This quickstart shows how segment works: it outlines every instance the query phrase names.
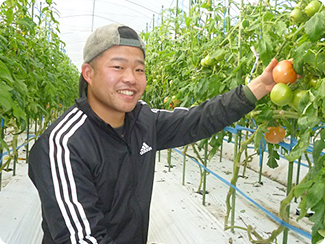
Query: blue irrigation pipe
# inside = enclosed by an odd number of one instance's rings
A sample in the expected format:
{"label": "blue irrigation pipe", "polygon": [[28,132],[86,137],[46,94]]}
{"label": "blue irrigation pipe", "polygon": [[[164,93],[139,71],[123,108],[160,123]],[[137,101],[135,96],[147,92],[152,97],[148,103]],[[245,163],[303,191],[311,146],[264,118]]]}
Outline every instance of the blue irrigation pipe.
{"label": "blue irrigation pipe", "polygon": [[[234,189],[249,201],[254,205],[261,210],[272,219],[281,225],[305,237],[311,240],[311,234],[308,232],[291,225],[288,223],[284,221],[272,213],[267,210],[266,209],[251,198],[238,188],[211,170],[192,158],[189,158],[201,167],[213,175],[218,179],[227,185],[233,188]],[[173,150],[182,155],[183,155],[182,152],[175,148],[173,148]]]}
{"label": "blue irrigation pipe", "polygon": [[[0,166],[1,166],[3,159],[3,157],[7,155],[8,153],[13,151],[13,150],[12,148],[9,152],[7,151],[3,153],[0,153]],[[28,142],[24,143],[16,148],[16,150],[18,150],[22,147],[28,144]],[[35,137],[34,135],[30,135],[29,138]]]}

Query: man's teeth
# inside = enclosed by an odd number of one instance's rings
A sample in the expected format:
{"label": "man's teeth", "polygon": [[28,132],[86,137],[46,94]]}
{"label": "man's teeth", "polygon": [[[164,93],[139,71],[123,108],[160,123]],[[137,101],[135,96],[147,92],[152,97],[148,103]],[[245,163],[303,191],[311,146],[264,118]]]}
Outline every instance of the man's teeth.
{"label": "man's teeth", "polygon": [[132,91],[125,90],[121,90],[117,92],[125,95],[131,96],[135,93]]}

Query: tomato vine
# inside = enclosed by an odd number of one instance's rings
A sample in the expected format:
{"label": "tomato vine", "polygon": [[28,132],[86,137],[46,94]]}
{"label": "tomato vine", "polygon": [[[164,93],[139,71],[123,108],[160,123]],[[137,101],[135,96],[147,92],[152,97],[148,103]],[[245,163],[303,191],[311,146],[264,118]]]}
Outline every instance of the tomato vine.
{"label": "tomato vine", "polygon": [[[291,1],[273,6],[262,1],[255,5],[249,3],[241,6],[231,1],[232,6],[240,10],[239,16],[224,15],[229,9],[221,3],[217,3],[213,1],[205,1],[201,4],[194,4],[188,13],[173,9],[163,11],[163,23],[150,32],[143,35],[147,43],[147,70],[148,86],[143,98],[154,107],[170,109],[171,98],[165,104],[162,100],[166,97],[175,97],[180,102],[180,106],[194,106],[214,96],[225,92],[259,75],[272,58],[276,57],[279,61],[293,58],[293,69],[302,77],[288,85],[294,94],[288,103],[275,104],[268,95],[258,102],[256,108],[237,123],[243,126],[248,126],[256,131],[249,142],[255,145],[256,151],[264,138],[264,134],[269,126],[281,126],[286,128],[286,138],[297,142],[291,145],[291,150],[285,149],[288,162],[292,162],[308,154],[307,148],[313,146],[313,162],[309,160],[310,168],[308,175],[319,174],[317,180],[308,176],[290,191],[280,211],[283,220],[289,220],[282,212],[293,194],[303,203],[301,207],[305,210],[312,207],[316,216],[311,219],[314,223],[312,234],[312,244],[324,239],[325,221],[324,223],[325,198],[309,198],[305,195],[313,196],[314,191],[323,190],[324,180],[325,161],[321,153],[325,146],[324,139],[317,139],[323,132],[325,105],[325,10],[321,6],[311,14],[305,8],[311,1],[303,0],[299,2]],[[269,145],[270,153],[268,166],[277,167],[279,145]],[[209,157],[213,157],[221,143],[214,143],[216,136],[209,139],[211,149]],[[301,16],[297,16],[298,10],[302,11]],[[225,136],[223,131],[218,138]],[[243,144],[240,150],[246,150]],[[285,229],[281,228],[277,234]],[[259,240],[258,235],[254,236]],[[249,122],[253,120],[255,124]]]}

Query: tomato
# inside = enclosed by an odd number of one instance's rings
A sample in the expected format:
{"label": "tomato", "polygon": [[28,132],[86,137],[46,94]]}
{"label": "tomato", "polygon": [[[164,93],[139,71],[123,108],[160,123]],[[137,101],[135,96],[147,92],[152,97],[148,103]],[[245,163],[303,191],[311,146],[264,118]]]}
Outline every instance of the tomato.
{"label": "tomato", "polygon": [[179,105],[181,102],[182,101],[178,100],[176,96],[173,96],[172,98],[172,102],[175,107]]}
{"label": "tomato", "polygon": [[287,105],[292,101],[293,97],[293,93],[290,87],[286,84],[282,83],[279,83],[275,85],[271,91],[270,95],[271,101],[275,104],[279,106],[283,106]]}
{"label": "tomato", "polygon": [[164,99],[164,103],[167,103],[168,99],[168,97],[167,95]]}
{"label": "tomato", "polygon": [[268,127],[268,132],[265,133],[265,140],[270,143],[273,144],[277,144],[283,141],[285,137],[285,129],[283,127],[279,126],[277,127]]}
{"label": "tomato", "polygon": [[305,21],[305,18],[302,11],[300,9],[296,8],[291,12],[290,17],[290,19],[295,23],[301,23]]}
{"label": "tomato", "polygon": [[304,9],[304,11],[308,17],[311,17],[321,8],[322,4],[321,2],[317,0],[314,0],[310,2]]}
{"label": "tomato", "polygon": [[272,75],[273,73],[273,79],[275,82],[276,83],[284,83],[286,84],[295,82],[297,78],[297,75],[294,69],[293,70],[293,65],[291,61],[287,60],[283,60],[279,62],[278,63],[273,70]]}
{"label": "tomato", "polygon": [[249,21],[247,19],[242,22],[242,27],[245,28],[249,27]]}
{"label": "tomato", "polygon": [[207,55],[205,58],[206,60],[205,61],[206,65],[210,66],[214,64],[215,62],[215,60],[214,59],[209,56],[211,55]]}
{"label": "tomato", "polygon": [[313,87],[317,89],[320,87],[321,81],[319,77],[313,76],[309,81],[308,83],[310,87]]}
{"label": "tomato", "polygon": [[298,89],[293,92],[293,98],[290,104],[294,109],[298,111],[298,107],[301,100],[304,94],[305,94],[309,91],[305,90],[302,90]]}
{"label": "tomato", "polygon": [[201,59],[201,62],[200,62],[203,67],[207,66],[206,62],[206,58]]}

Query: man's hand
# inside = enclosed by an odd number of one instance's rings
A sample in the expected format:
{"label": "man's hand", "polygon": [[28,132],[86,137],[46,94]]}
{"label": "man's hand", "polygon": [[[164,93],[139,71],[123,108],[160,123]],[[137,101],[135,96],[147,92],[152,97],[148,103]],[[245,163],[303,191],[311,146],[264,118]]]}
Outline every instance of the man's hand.
{"label": "man's hand", "polygon": [[273,58],[261,75],[256,78],[249,83],[248,86],[257,99],[258,100],[259,100],[263,97],[270,92],[275,85],[276,84],[273,79],[272,72],[275,66],[277,65],[278,61],[274,58]]}

